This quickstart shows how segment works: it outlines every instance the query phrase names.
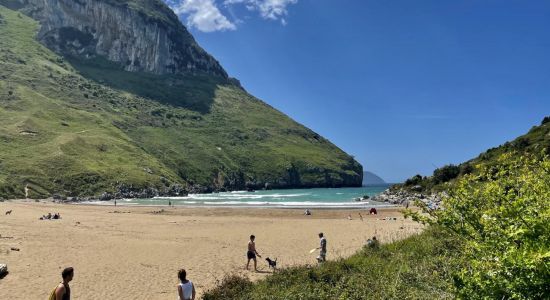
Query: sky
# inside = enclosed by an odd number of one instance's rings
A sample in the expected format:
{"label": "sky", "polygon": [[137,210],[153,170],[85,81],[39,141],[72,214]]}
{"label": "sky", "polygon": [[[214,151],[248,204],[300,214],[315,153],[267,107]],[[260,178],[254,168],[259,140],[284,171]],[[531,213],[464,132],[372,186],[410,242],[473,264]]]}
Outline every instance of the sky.
{"label": "sky", "polygon": [[376,173],[388,182],[399,182],[416,174],[431,175],[434,169],[449,164],[457,164],[475,157],[489,148],[494,147],[525,133],[550,113],[550,1],[474,0],[465,1],[391,0],[163,0],[170,5],[202,47],[219,60],[230,76],[238,78],[247,91],[328,139],[358,160],[366,170]]}

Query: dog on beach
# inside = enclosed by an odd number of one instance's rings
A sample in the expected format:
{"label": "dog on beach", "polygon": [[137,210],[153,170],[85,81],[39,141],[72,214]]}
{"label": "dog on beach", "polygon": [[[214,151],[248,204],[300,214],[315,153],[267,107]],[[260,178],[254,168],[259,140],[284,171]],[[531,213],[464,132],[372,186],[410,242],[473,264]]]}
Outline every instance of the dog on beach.
{"label": "dog on beach", "polygon": [[6,215],[11,215],[12,211],[13,210],[8,210],[10,211],[6,211],[5,214]]}
{"label": "dog on beach", "polygon": [[272,260],[268,257],[267,256],[266,260],[268,263],[269,267],[274,269],[275,271],[277,263],[277,259],[273,260]]}

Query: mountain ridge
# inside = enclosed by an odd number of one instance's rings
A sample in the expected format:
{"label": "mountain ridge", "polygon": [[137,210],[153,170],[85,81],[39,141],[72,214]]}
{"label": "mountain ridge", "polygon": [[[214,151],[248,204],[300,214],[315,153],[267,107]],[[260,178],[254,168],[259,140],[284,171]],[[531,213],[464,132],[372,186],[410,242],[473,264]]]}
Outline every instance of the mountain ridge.
{"label": "mountain ridge", "polygon": [[144,71],[159,75],[168,74],[184,74],[197,72],[227,78],[227,74],[218,61],[201,48],[196,42],[194,38],[181,23],[171,9],[158,0],[1,0],[0,4],[10,4],[39,22],[41,26],[37,38],[45,45],[59,54],[77,56],[84,59],[100,56],[117,63],[126,71]]}
{"label": "mountain ridge", "polygon": [[[160,73],[126,70],[123,66],[100,55],[89,57],[53,52],[35,39],[40,31],[39,23],[23,14],[24,6],[18,12],[0,5],[0,35],[7,38],[0,39],[0,182],[0,197],[9,198],[23,197],[26,184],[30,189],[30,197],[38,198],[56,195],[63,197],[148,197],[158,195],[180,195],[190,192],[247,189],[361,186],[362,166],[350,156],[324,138],[249,94],[229,78],[206,72]],[[83,0],[79,3],[103,2],[107,1]]]}
{"label": "mountain ridge", "polygon": [[363,186],[370,185],[386,184],[386,182],[380,177],[374,173],[373,172],[365,171],[363,173],[363,183],[362,181]]}

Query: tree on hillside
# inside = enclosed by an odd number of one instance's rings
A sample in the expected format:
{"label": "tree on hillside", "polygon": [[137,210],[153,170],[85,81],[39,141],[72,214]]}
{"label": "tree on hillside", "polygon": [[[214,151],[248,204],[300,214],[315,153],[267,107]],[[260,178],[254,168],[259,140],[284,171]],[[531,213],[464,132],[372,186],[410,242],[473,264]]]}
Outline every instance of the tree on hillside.
{"label": "tree on hillside", "polygon": [[457,177],[460,173],[460,167],[450,164],[452,165],[447,165],[442,167],[435,170],[433,174],[433,179],[435,184],[447,182]]}

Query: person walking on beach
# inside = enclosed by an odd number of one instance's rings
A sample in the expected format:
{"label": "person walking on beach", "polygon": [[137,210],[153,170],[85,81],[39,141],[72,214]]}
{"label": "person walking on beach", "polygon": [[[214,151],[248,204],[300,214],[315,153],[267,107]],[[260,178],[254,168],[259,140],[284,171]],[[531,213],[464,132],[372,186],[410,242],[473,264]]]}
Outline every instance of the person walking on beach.
{"label": "person walking on beach", "polygon": [[321,263],[327,260],[326,259],[327,247],[326,249],[327,242],[326,238],[325,238],[323,233],[322,232],[318,235],[320,239],[320,247],[316,248],[321,250],[318,257],[317,258],[318,262]]}
{"label": "person walking on beach", "polygon": [[250,240],[248,243],[247,260],[247,264],[246,268],[248,271],[249,267],[250,260],[253,260],[254,262],[254,269],[257,273],[257,263],[256,256],[260,257],[261,259],[261,255],[256,251],[255,244],[255,236],[253,235],[250,236]]}
{"label": "person walking on beach", "polygon": [[50,296],[49,300],[70,300],[71,296],[70,285],[69,287],[69,282],[72,281],[74,274],[74,269],[71,267],[67,267],[61,273],[63,280],[52,292]]}
{"label": "person walking on beach", "polygon": [[195,300],[195,288],[192,282],[186,278],[186,270],[181,268],[178,272],[178,277],[180,281],[181,282],[177,285],[178,295],[179,295],[178,300]]}

